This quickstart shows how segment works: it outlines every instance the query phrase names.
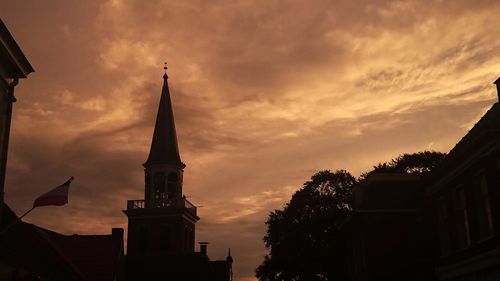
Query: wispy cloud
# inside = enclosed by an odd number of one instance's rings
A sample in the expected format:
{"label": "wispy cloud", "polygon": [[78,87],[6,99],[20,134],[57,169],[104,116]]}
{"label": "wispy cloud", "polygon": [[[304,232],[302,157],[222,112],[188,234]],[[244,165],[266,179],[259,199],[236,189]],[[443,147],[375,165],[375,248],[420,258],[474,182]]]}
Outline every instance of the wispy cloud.
{"label": "wispy cloud", "polygon": [[496,1],[377,1],[300,1],[200,1],[143,1],[123,0],[78,2],[61,0],[50,3],[7,1],[0,14],[37,71],[17,87],[7,181],[6,199],[18,213],[29,207],[33,198],[72,175],[76,178],[71,190],[71,203],[65,207],[39,209],[27,220],[66,233],[108,233],[111,227],[127,225],[122,210],[127,199],[141,199],[143,192],[142,162],[147,158],[162,82],[163,61],[167,61],[182,160],[187,163],[184,191],[195,204],[202,205],[197,238],[211,241],[210,252],[214,258],[224,258],[228,247],[234,248],[236,278],[253,281],[253,270],[260,263],[265,252],[262,241],[268,212],[283,206],[293,193],[315,172],[322,169],[348,169],[357,175],[381,161],[386,161],[401,153],[429,149],[448,151],[497,98],[492,83],[500,73],[500,27],[497,23],[500,6]]}

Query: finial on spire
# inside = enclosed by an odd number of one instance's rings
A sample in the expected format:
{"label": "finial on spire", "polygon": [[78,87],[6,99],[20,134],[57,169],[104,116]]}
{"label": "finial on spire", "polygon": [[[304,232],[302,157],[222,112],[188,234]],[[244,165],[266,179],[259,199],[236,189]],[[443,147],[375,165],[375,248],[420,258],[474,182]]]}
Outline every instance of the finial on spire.
{"label": "finial on spire", "polygon": [[167,62],[164,62],[164,73],[165,71],[163,78],[166,79],[168,78],[167,71],[168,67],[167,66]]}

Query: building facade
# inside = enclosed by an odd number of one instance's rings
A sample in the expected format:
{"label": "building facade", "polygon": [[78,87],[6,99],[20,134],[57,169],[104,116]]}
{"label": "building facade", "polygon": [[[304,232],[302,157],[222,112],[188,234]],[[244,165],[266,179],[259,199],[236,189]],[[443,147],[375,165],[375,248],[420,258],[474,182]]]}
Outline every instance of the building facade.
{"label": "building facade", "polygon": [[15,86],[19,83],[19,79],[26,78],[28,74],[34,71],[32,67],[1,19],[0,20],[0,222],[2,218],[2,208],[1,207],[4,201],[4,191],[5,175],[7,163],[8,148],[13,104],[16,100],[14,93]]}
{"label": "building facade", "polygon": [[342,227],[348,249],[347,260],[349,274],[352,280],[367,281],[424,281],[433,280],[434,276],[429,244],[429,234],[421,211],[423,199],[423,192],[420,175],[410,174],[381,174],[373,173],[354,189],[355,201],[353,213],[346,221]]}
{"label": "building facade", "polygon": [[[500,199],[500,146],[500,105],[497,101],[487,112],[450,152],[444,162],[432,176],[426,184],[428,218],[432,225],[435,248],[433,253],[435,258],[437,280],[456,281],[481,281],[500,280],[500,207],[498,203]],[[499,79],[494,83],[499,86]]]}
{"label": "building facade", "polygon": [[[431,172],[409,181],[413,175],[404,174],[394,175],[373,175],[367,178],[363,184],[355,188],[355,206],[353,214],[344,224],[342,230],[348,242],[348,261],[351,280],[399,280],[418,281],[422,280],[453,281],[487,281],[500,280],[500,206],[496,203],[500,202],[500,151],[500,105],[497,101],[488,111],[454,147],[439,166]],[[500,78],[495,81],[500,101]]]}

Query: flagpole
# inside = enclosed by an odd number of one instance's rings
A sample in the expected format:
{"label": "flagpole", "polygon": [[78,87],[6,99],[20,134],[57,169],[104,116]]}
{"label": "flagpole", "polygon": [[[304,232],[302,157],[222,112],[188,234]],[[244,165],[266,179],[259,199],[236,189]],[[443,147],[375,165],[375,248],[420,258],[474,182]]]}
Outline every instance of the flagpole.
{"label": "flagpole", "polygon": [[28,214],[37,207],[33,207],[30,209],[21,216],[16,220],[8,225],[1,231],[0,230],[0,235],[2,235],[7,232],[10,228],[17,224],[17,223],[22,222],[22,218]]}
{"label": "flagpole", "polygon": [[[35,204],[32,208],[27,211],[21,216],[19,217],[19,221],[20,220],[27,215],[37,207]],[[64,183],[67,184],[71,183],[74,179],[74,177],[72,176]]]}
{"label": "flagpole", "polygon": [[2,235],[7,232],[10,228],[17,224],[18,223],[23,221],[21,219],[28,214],[37,207],[33,207],[26,212],[18,219],[8,225],[2,230],[0,231],[0,235]]}
{"label": "flagpole", "polygon": [[36,208],[37,207],[33,207],[30,209],[21,216],[19,218],[20,220],[25,216],[30,213],[30,212]]}
{"label": "flagpole", "polygon": [[[20,222],[22,222],[22,218],[29,214],[32,211],[38,206],[34,204],[32,208],[27,211],[21,216],[13,222],[8,225],[2,230],[0,230],[0,235],[2,235],[8,231],[11,227]],[[62,185],[67,184],[69,185],[74,179],[74,177],[72,176]]]}

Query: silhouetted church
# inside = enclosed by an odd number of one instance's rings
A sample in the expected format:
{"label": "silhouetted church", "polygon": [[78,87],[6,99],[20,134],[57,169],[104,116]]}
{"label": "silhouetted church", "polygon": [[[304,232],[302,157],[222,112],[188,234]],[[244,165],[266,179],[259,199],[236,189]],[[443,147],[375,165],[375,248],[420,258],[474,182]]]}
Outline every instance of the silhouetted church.
{"label": "silhouetted church", "polygon": [[230,252],[226,260],[212,261],[208,258],[206,250],[207,243],[202,243],[200,252],[194,251],[195,231],[195,223],[199,220],[195,206],[186,199],[182,191],[182,181],[184,165],[180,159],[178,148],[173,114],[166,74],[164,76],[164,83],[150,154],[145,165],[145,200],[133,200],[128,202],[126,213],[129,219],[128,255],[124,257],[123,229],[113,227],[111,235],[65,235],[21,221],[3,200],[5,170],[7,157],[12,106],[15,101],[14,90],[20,79],[25,77],[34,70],[2,21],[0,20],[0,189],[0,280],[83,281],[157,280],[210,281],[232,281],[232,259]]}
{"label": "silhouetted church", "polygon": [[201,252],[195,252],[195,224],[199,219],[196,206],[189,202],[183,194],[183,170],[186,165],[181,161],[178,146],[172,104],[168,84],[168,77],[165,71],[163,85],[150,152],[147,160],[144,164],[145,180],[144,199],[127,201],[127,210],[123,211],[128,217],[128,238],[126,264],[126,272],[127,280],[202,280],[227,281],[232,280],[232,259],[230,252],[226,260],[220,261],[209,261],[206,250],[206,243],[201,243]]}

